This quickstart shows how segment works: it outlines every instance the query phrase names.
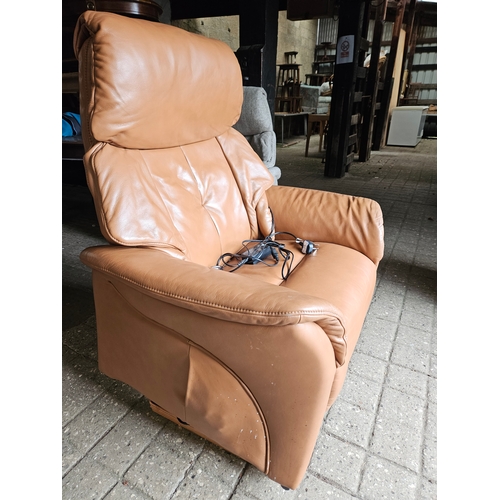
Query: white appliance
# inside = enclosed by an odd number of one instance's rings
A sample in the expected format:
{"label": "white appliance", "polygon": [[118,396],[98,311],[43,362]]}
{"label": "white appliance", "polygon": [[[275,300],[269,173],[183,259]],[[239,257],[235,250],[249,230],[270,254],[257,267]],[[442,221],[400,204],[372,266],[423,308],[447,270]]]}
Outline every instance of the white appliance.
{"label": "white appliance", "polygon": [[402,146],[416,146],[422,138],[428,106],[402,106],[393,108],[387,143],[387,145]]}

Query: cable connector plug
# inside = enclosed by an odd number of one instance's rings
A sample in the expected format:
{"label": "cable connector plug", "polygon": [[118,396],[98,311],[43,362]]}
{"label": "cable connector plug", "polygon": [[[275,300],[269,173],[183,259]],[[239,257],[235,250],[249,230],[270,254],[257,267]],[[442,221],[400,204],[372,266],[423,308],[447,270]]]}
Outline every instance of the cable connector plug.
{"label": "cable connector plug", "polygon": [[303,240],[300,238],[296,238],[296,243],[300,246],[301,250],[302,253],[308,255],[314,255],[319,248],[319,245],[317,245],[313,242],[309,240]]}

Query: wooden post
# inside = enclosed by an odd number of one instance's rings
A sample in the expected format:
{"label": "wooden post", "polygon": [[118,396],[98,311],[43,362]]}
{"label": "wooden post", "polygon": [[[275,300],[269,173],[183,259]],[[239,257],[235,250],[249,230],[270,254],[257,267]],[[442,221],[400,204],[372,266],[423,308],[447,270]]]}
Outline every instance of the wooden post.
{"label": "wooden post", "polygon": [[[361,37],[365,23],[365,0],[340,0],[336,63],[335,68],[333,89],[326,145],[325,176],[341,178],[345,175],[347,163],[347,153],[350,142],[350,129],[353,118],[352,112],[355,95],[356,79],[365,73],[365,69],[359,67],[359,54],[362,43]],[[366,51],[367,41],[363,45]]]}
{"label": "wooden post", "polygon": [[364,162],[369,160],[371,155],[374,121],[377,104],[377,97],[379,90],[379,77],[380,73],[378,66],[385,19],[388,0],[385,0],[377,5],[374,22],[374,30],[372,44],[372,48],[365,95],[367,96],[368,102],[364,110],[361,135],[359,151],[359,161]]}
{"label": "wooden post", "polygon": [[387,63],[386,76],[381,102],[381,106],[374,126],[372,150],[379,150],[385,143],[385,139],[389,114],[389,107],[393,85],[393,75],[397,52],[398,45],[406,3],[404,0],[399,0],[397,6],[396,16],[394,21],[390,51]]}
{"label": "wooden post", "polygon": [[414,56],[415,56],[416,47],[420,25],[420,15],[416,12],[412,25],[411,33],[411,37],[409,40],[409,47],[407,56],[407,60],[406,69],[408,73],[408,76],[404,93],[404,96],[406,103],[409,96],[408,92],[410,88],[411,80],[411,76],[413,65]]}
{"label": "wooden post", "polygon": [[[409,81],[411,68],[411,64],[409,66],[410,61],[408,57],[408,53],[410,46],[412,51],[411,62],[413,61],[413,56],[415,48],[415,44],[413,44],[414,36],[417,30],[415,24],[416,0],[410,0],[410,5],[408,11],[408,17],[406,25],[406,30],[407,34],[404,47],[403,54],[403,62],[401,70],[400,78],[400,82],[404,82],[404,74],[405,70],[408,70],[408,79],[405,87],[403,90],[403,94],[406,95],[406,91],[407,85]],[[399,106],[400,93],[398,95],[398,104]]]}
{"label": "wooden post", "polygon": [[240,47],[246,47],[255,53],[248,58],[247,63],[253,66],[248,72],[253,76],[251,81],[245,82],[246,85],[261,86],[266,90],[268,102],[272,114],[274,117],[274,106],[276,91],[276,68],[279,0],[258,0],[250,2],[246,0],[239,0],[239,11]]}

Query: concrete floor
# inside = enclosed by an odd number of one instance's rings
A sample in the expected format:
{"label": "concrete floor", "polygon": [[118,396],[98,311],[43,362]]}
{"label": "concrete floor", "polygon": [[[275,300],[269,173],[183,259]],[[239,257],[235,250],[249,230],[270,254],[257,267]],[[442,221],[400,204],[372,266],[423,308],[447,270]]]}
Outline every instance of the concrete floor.
{"label": "concrete floor", "polygon": [[294,138],[292,146],[278,147],[277,164],[283,172],[279,184],[305,187],[373,198],[381,204],[385,220],[385,254],[380,266],[375,294],[341,394],[327,414],[306,476],[297,491],[285,491],[252,466],[151,412],[145,398],[130,388],[99,373],[97,366],[96,334],[90,272],[79,260],[78,255],[85,247],[104,243],[97,224],[91,198],[85,186],[63,184],[63,270],[62,499],[137,499],[141,500],[192,499],[272,500],[276,498],[324,499],[411,500],[437,498],[437,329],[436,321],[437,241],[437,139],[424,139],[414,148],[387,147],[373,154],[368,163],[354,163],[342,179],[325,178],[316,136],[312,137],[309,158],[304,157],[305,137]]}

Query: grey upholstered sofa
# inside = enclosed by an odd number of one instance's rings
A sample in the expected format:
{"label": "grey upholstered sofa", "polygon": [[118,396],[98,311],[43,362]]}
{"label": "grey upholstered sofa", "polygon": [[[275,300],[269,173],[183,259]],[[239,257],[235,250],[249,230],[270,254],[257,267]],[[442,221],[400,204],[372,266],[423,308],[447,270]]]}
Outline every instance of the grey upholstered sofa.
{"label": "grey upholstered sofa", "polygon": [[281,170],[276,164],[276,136],[274,131],[273,122],[267,98],[267,93],[262,87],[243,86],[244,96],[241,114],[238,122],[232,126],[241,133],[245,137],[267,167],[275,179],[275,185],[281,176]]}

